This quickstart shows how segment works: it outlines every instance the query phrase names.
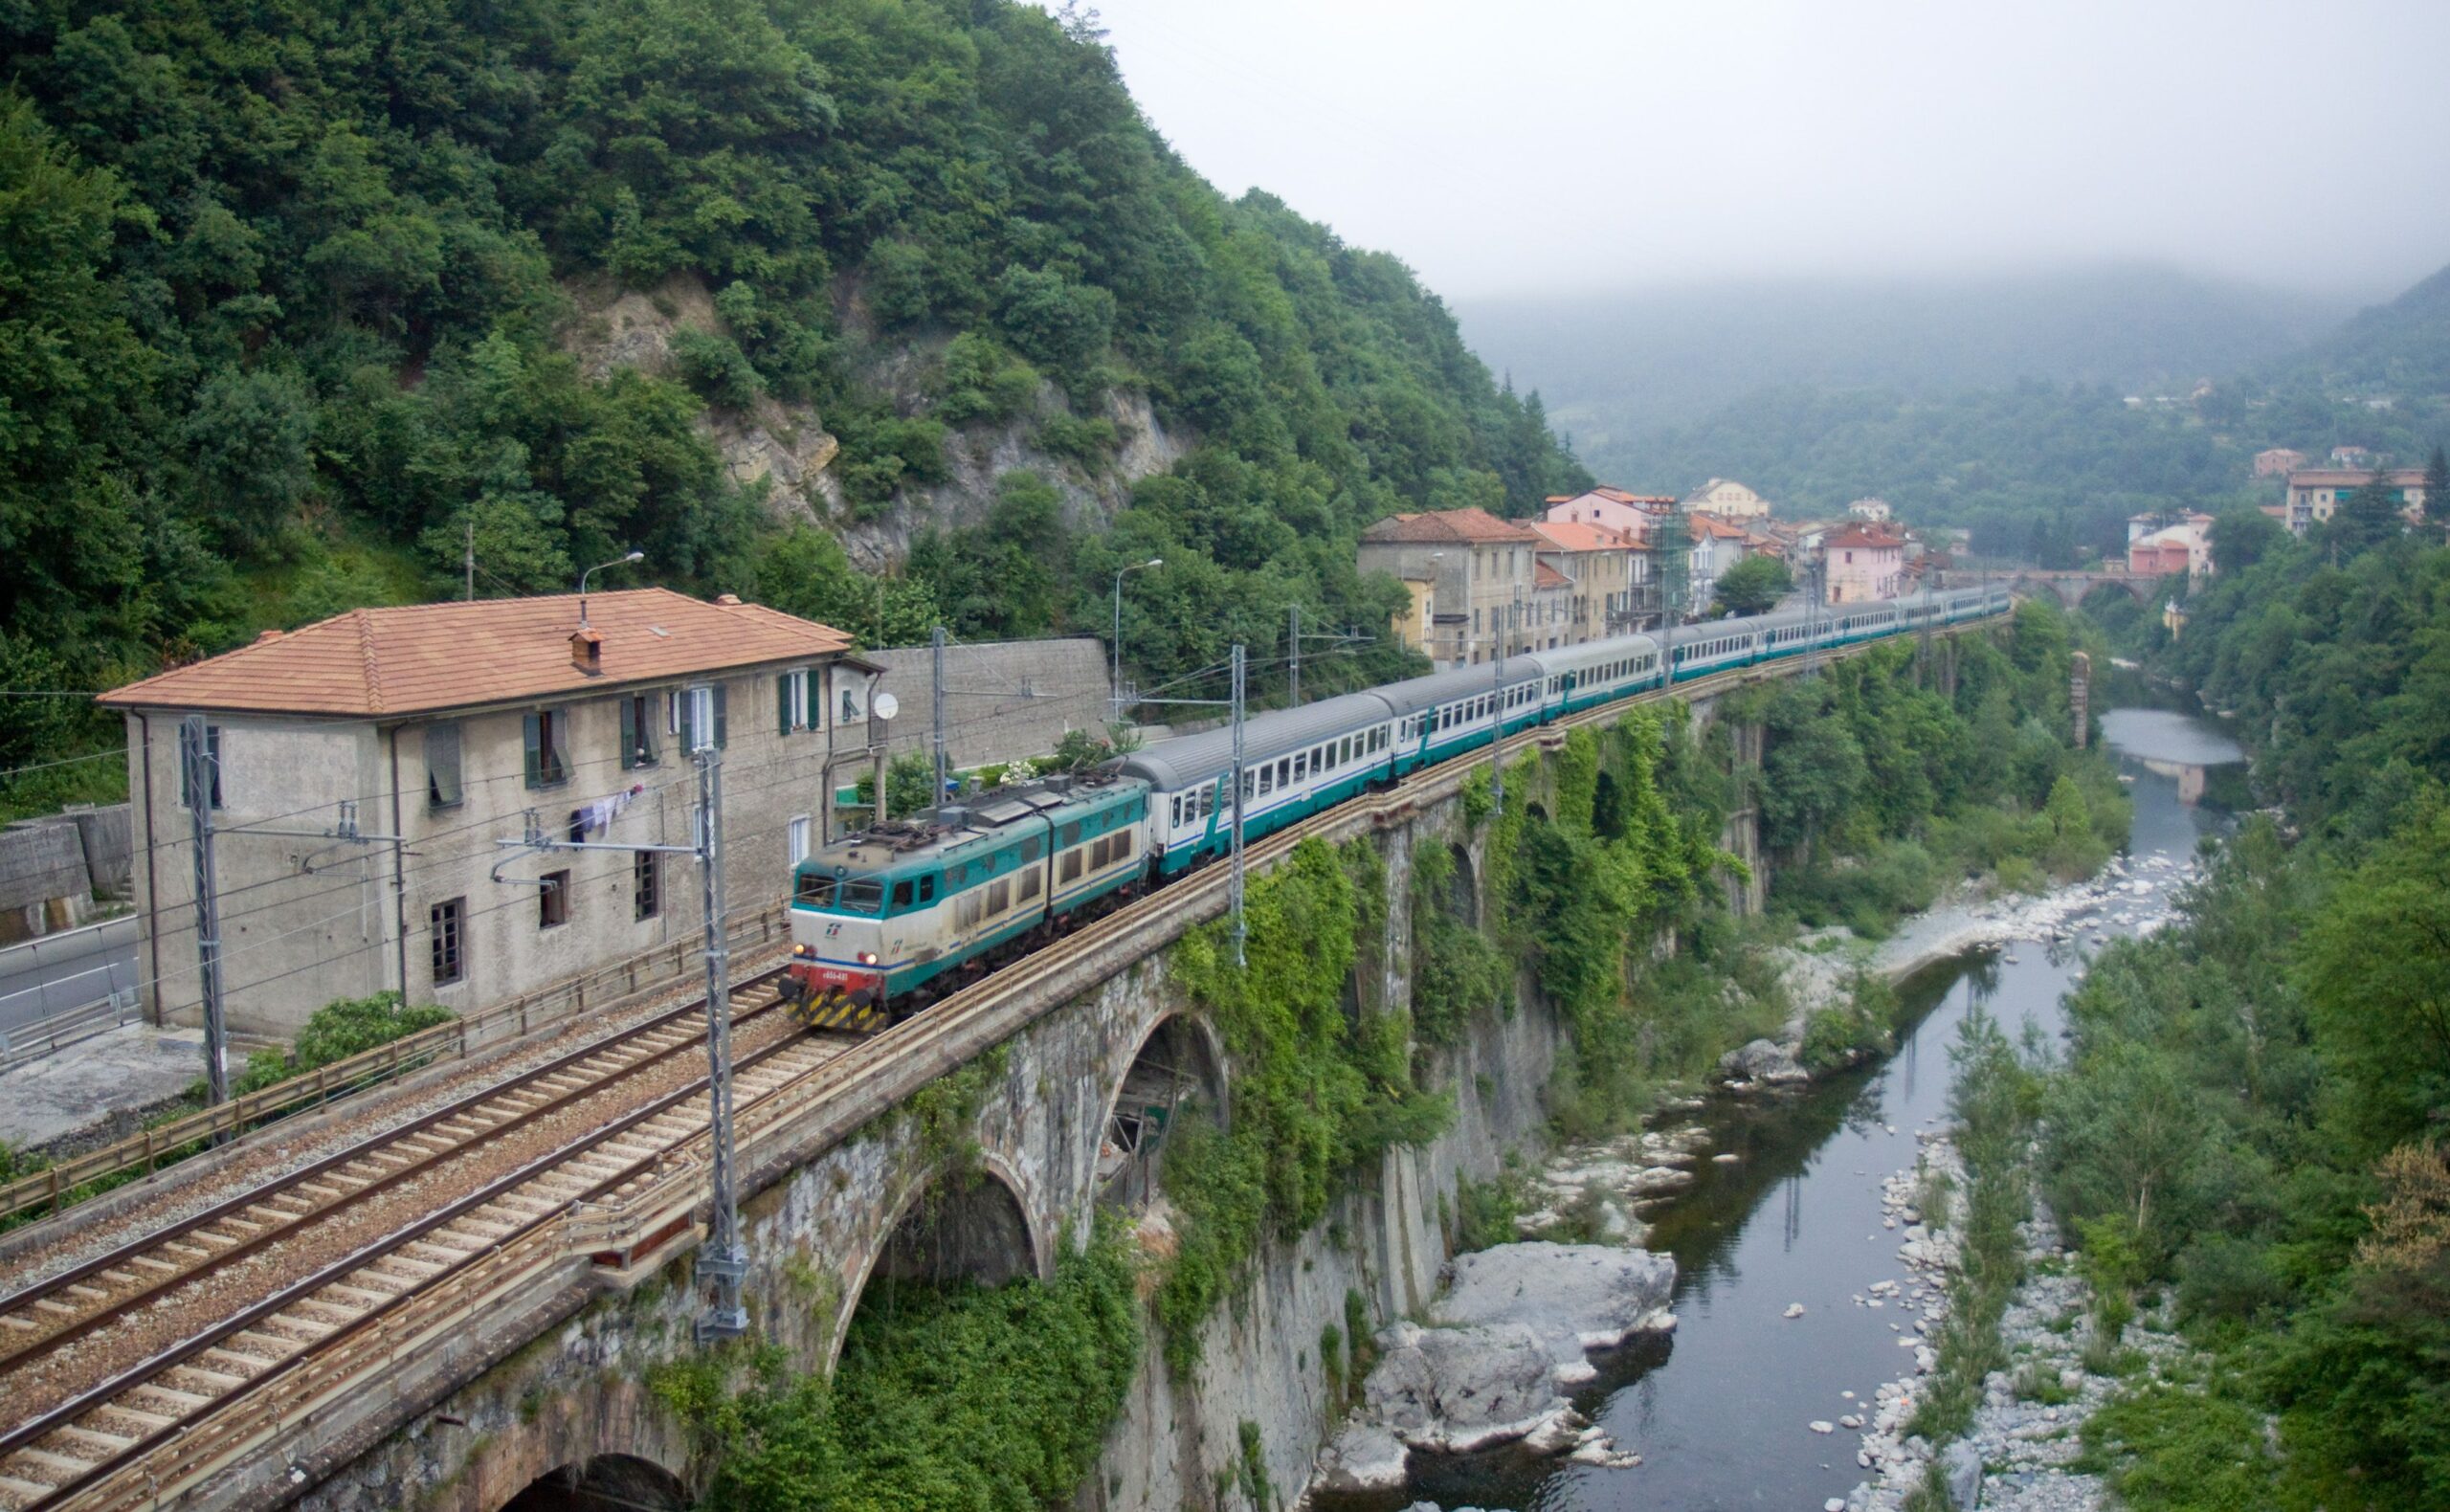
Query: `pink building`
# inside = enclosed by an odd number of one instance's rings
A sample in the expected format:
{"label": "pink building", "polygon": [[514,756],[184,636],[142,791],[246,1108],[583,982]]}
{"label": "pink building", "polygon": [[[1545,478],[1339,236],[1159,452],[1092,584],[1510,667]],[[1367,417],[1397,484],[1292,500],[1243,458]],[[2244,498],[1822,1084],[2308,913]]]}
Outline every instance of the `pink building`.
{"label": "pink building", "polygon": [[2253,472],[2256,477],[2284,477],[2306,466],[2307,458],[2302,452],[2284,448],[2274,448],[2259,452],[2254,458]]}
{"label": "pink building", "polygon": [[1826,571],[1827,602],[1832,605],[1853,604],[1897,597],[1902,584],[1905,543],[1872,526],[1853,523],[1825,538],[1822,544]]}
{"label": "pink building", "polygon": [[1648,544],[1658,520],[1671,509],[1678,500],[1669,496],[1638,496],[1617,488],[1602,486],[1572,496],[1548,496],[1542,518],[1550,523],[1596,525],[1627,536],[1638,543]]}

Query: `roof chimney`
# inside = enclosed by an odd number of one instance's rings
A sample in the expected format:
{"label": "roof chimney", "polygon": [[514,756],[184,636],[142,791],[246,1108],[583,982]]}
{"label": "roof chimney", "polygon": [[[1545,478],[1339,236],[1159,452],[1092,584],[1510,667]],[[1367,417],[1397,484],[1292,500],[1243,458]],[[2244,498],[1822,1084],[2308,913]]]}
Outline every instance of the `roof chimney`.
{"label": "roof chimney", "polygon": [[267,629],[259,633],[255,644],[266,644],[283,638],[284,633],[278,629]]}
{"label": "roof chimney", "polygon": [[717,605],[727,606],[740,606],[743,602],[737,594],[726,592],[718,595],[714,601]]}
{"label": "roof chimney", "polygon": [[601,674],[601,634],[590,628],[581,628],[570,635],[569,642],[572,665],[580,672],[589,676],[596,676]]}

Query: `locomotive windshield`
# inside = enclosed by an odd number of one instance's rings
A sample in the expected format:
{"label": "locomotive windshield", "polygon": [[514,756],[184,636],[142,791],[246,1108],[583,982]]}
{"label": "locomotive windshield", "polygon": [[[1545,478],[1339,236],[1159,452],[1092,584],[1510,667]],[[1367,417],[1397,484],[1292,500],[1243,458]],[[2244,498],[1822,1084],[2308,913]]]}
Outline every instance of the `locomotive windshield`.
{"label": "locomotive windshield", "polygon": [[881,883],[873,879],[858,878],[836,878],[804,873],[798,879],[795,901],[799,905],[840,912],[874,915],[880,911],[883,895]]}

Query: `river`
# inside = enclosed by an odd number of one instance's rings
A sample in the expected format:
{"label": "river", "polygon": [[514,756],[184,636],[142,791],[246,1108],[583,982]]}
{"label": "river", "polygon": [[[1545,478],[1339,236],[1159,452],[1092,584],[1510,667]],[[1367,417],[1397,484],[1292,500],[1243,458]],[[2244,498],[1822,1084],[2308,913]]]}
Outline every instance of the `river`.
{"label": "river", "polygon": [[2062,995],[2080,979],[2090,942],[2160,917],[2199,835],[2219,821],[2192,801],[2204,790],[2206,768],[2238,760],[2238,748],[2208,723],[2163,711],[2119,708],[2102,720],[2134,800],[2132,836],[2113,896],[2070,917],[2078,939],[2063,945],[2019,943],[1953,959],[1916,975],[1900,989],[1906,1018],[1896,1056],[1783,1099],[1717,1098],[1697,1116],[1734,1163],[1702,1162],[1694,1185],[1651,1213],[1651,1244],[1676,1256],[1678,1329],[1614,1356],[1577,1405],[1644,1462],[1630,1469],[1596,1468],[1502,1453],[1439,1460],[1414,1456],[1414,1491],[1381,1507],[1430,1498],[1444,1506],[1578,1512],[1820,1507],[1862,1480],[1853,1434],[1815,1434],[1805,1425],[1863,1409],[1880,1384],[1911,1371],[1911,1357],[1897,1345],[1907,1310],[1858,1305],[1872,1281],[1913,1279],[1896,1256],[1899,1234],[1882,1226],[1882,1177],[1916,1164],[1917,1131],[1944,1125],[1950,1079],[1949,1050],[1967,1013],[1986,1008],[2016,1035],[2028,1021],[2045,1043],[2056,1044]]}

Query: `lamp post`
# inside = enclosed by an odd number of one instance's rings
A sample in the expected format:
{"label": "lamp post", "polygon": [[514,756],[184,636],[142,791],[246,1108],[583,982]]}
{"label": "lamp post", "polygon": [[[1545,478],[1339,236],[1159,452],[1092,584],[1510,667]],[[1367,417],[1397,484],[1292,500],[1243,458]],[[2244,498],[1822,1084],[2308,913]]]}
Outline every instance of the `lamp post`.
{"label": "lamp post", "polygon": [[589,629],[587,603],[588,582],[594,572],[614,567],[642,561],[644,554],[642,550],[633,550],[620,557],[590,567],[582,573],[578,588],[581,614],[580,629]]}
{"label": "lamp post", "polygon": [[1124,577],[1133,571],[1157,568],[1163,565],[1161,558],[1151,558],[1143,563],[1127,565],[1115,573],[1113,589],[1112,701],[1111,723],[1120,723],[1122,719],[1121,650],[1121,589]]}

